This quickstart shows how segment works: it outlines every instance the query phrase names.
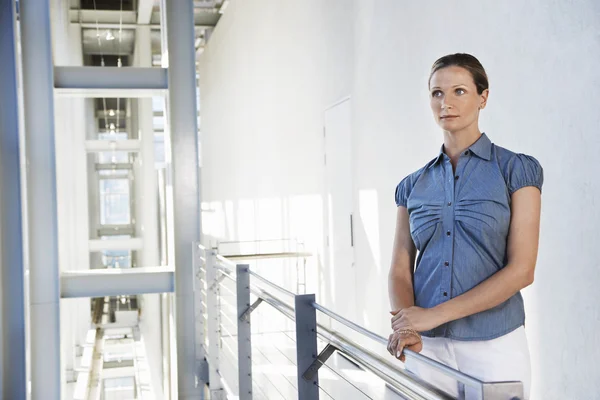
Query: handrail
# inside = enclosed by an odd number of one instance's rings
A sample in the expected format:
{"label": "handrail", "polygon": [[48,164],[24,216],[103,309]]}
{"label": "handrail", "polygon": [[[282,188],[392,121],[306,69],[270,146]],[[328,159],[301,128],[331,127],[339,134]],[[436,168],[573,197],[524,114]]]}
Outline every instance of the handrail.
{"label": "handrail", "polygon": [[[483,382],[479,380],[447,366],[434,360],[408,349],[404,349],[404,353],[407,357],[411,357],[418,361],[426,364],[434,368],[458,381],[473,387],[479,388],[483,383]],[[315,302],[314,301],[313,307],[321,312],[355,331],[364,335],[385,346],[388,344],[388,340],[377,334],[368,330],[324,307]]]}
{"label": "handrail", "polygon": [[252,276],[258,279],[264,283],[292,297],[296,296],[296,294],[270,281],[256,273],[250,270],[249,273]]}

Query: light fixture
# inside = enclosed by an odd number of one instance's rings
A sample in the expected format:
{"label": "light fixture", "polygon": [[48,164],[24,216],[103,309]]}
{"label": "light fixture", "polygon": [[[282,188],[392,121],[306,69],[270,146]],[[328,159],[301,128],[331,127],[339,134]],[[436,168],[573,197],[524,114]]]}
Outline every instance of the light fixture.
{"label": "light fixture", "polygon": [[106,32],[105,40],[111,41],[115,39],[115,37],[112,32],[112,30],[108,29]]}
{"label": "light fixture", "polygon": [[115,116],[115,112],[112,108],[109,112],[109,116]]}
{"label": "light fixture", "polygon": [[112,123],[111,122],[110,127],[111,132],[115,130],[116,128],[114,123]]}

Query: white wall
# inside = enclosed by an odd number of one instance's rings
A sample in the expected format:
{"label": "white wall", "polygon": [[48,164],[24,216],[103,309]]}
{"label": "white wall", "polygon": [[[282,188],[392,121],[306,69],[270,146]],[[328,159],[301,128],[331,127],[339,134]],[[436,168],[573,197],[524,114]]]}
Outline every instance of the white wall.
{"label": "white wall", "polygon": [[[215,211],[203,214],[205,231],[218,237],[237,240],[299,235],[322,253],[322,122],[323,110],[339,98],[351,94],[354,112],[353,121],[355,213],[360,215],[356,237],[357,280],[367,289],[356,293],[364,307],[360,322],[383,335],[389,333],[387,282],[395,218],[394,189],[399,180],[435,156],[443,139],[429,112],[426,83],[430,66],[437,57],[454,52],[469,52],[477,56],[489,73],[491,89],[490,100],[479,125],[498,145],[537,156],[545,170],[541,242],[535,284],[524,292],[527,311],[527,330],[533,359],[533,399],[589,399],[600,393],[596,362],[600,355],[596,334],[600,329],[599,292],[596,287],[600,279],[596,232],[600,214],[596,206],[600,193],[594,154],[600,143],[596,130],[600,123],[599,103],[600,3],[590,0],[575,2],[520,1],[484,2],[473,0],[437,2],[360,1],[322,1],[283,2],[264,0],[251,2],[233,2],[218,25],[201,60],[202,147],[204,207]],[[316,291],[323,300],[332,284],[324,267],[319,264],[321,281]]]}

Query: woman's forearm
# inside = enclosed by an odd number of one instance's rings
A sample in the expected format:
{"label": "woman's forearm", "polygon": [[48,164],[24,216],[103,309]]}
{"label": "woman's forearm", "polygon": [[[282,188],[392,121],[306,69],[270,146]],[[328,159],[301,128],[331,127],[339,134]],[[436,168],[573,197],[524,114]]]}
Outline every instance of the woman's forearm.
{"label": "woman's forearm", "polygon": [[533,270],[514,265],[509,264],[486,280],[468,291],[459,296],[439,305],[434,308],[439,317],[440,321],[439,325],[475,314],[495,307],[503,303],[519,291],[533,282],[533,276],[528,272]]}
{"label": "woman's forearm", "polygon": [[402,309],[414,306],[414,293],[411,274],[410,273],[406,274],[392,272],[389,276],[388,285],[389,294],[392,311],[396,311]]}

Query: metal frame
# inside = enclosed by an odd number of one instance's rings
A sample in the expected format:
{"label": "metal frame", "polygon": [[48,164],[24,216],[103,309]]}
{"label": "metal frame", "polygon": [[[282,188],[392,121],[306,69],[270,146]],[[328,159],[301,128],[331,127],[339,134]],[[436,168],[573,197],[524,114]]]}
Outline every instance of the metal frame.
{"label": "metal frame", "polygon": [[57,204],[55,151],[54,88],[50,16],[50,3],[46,0],[33,0],[26,2],[19,2],[22,51],[24,109],[27,161],[28,228],[30,304],[31,394],[32,399],[61,399],[60,307]]}
{"label": "metal frame", "polygon": [[175,262],[175,302],[177,373],[177,398],[184,400],[202,398],[202,392],[198,385],[199,378],[196,366],[193,256],[190,245],[200,241],[202,232],[200,213],[201,194],[200,188],[199,138],[197,122],[196,68],[194,42],[195,38],[193,3],[188,1],[171,1],[161,0],[161,7],[165,18],[161,21],[165,28],[168,53],[168,117],[165,122],[166,140],[165,147],[170,154],[167,154],[166,161],[170,183],[172,199],[173,247],[171,253]]}
{"label": "metal frame", "polygon": [[2,329],[0,340],[0,398],[13,399],[26,398],[27,377],[26,364],[25,306],[26,302],[24,271],[22,213],[26,203],[22,201],[21,190],[21,169],[19,112],[16,38],[17,40],[15,5],[13,0],[0,0],[0,52],[4,58],[0,64],[0,131],[0,325]]}

